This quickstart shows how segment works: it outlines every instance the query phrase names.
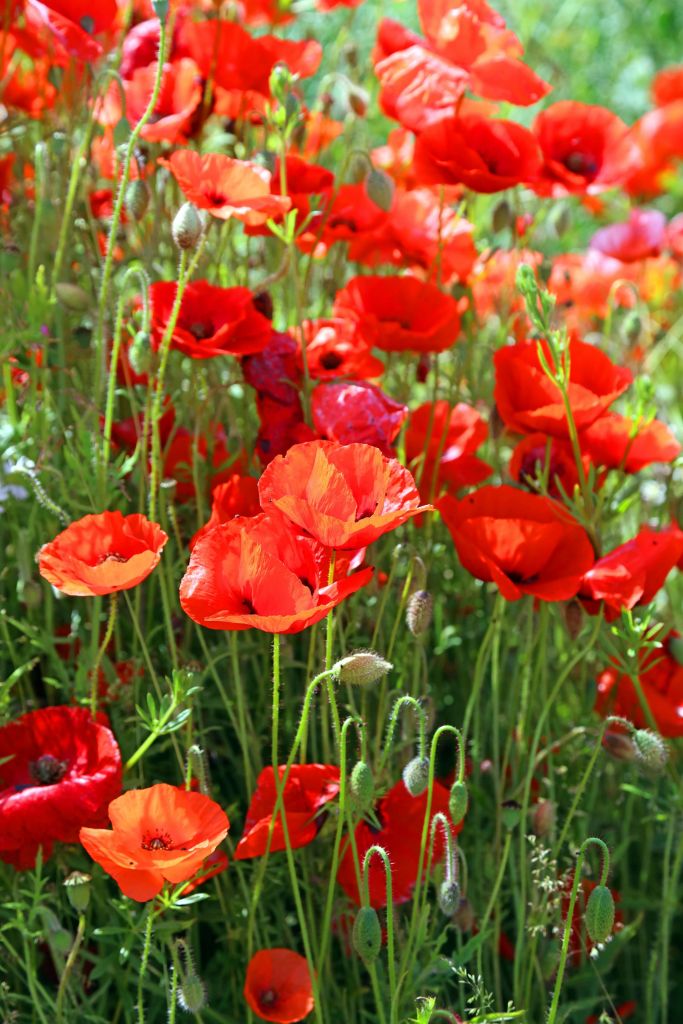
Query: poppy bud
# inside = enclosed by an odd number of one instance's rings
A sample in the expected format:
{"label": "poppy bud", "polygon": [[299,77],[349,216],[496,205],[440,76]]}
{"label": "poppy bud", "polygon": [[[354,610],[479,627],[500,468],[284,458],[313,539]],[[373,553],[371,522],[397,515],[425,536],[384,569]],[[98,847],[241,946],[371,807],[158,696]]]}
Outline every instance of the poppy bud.
{"label": "poppy bud", "polygon": [[511,227],[514,221],[514,215],[509,202],[505,199],[501,199],[496,204],[492,213],[492,227],[494,232],[499,232]]}
{"label": "poppy bud", "polygon": [[20,601],[29,609],[36,609],[42,604],[43,596],[43,589],[37,581],[30,579],[25,580],[20,580],[17,585],[17,595]]}
{"label": "poppy bud", "polygon": [[639,339],[642,329],[642,321],[640,316],[637,311],[631,310],[625,316],[621,327],[624,339],[628,344],[635,344]]}
{"label": "poppy bud", "polygon": [[458,907],[460,892],[459,885],[455,881],[446,879],[441,884],[438,891],[438,901],[439,907],[444,914],[449,917],[453,915]]}
{"label": "poppy bud", "polygon": [[366,90],[352,84],[348,90],[348,101],[350,109],[359,117],[363,117],[367,112],[369,101],[369,96]]}
{"label": "poppy bud", "polygon": [[130,182],[126,190],[125,197],[125,206],[128,213],[133,220],[137,221],[141,220],[147,209],[149,202],[149,190],[145,182],[139,178]]}
{"label": "poppy bud", "polygon": [[138,331],[135,335],[132,343],[128,351],[128,358],[133,371],[138,375],[142,375],[150,371],[152,363],[150,344],[150,335],[146,332],[142,331]]}
{"label": "poppy bud", "polygon": [[475,922],[475,917],[473,908],[470,902],[466,897],[462,897],[459,901],[453,916],[453,922],[460,931],[467,933],[471,931]]}
{"label": "poppy bud", "polygon": [[431,623],[433,610],[433,597],[427,590],[418,590],[411,595],[407,603],[406,616],[406,623],[410,631],[414,636],[418,637],[424,634],[428,629]]}
{"label": "poppy bud", "polygon": [[634,731],[633,738],[636,750],[637,758],[646,769],[654,773],[662,772],[668,760],[668,751],[665,743],[659,735],[650,730],[641,729]]}
{"label": "poppy bud", "polygon": [[177,247],[182,250],[189,250],[195,248],[201,236],[203,229],[203,224],[198,210],[192,203],[186,202],[179,209],[174,219],[172,227],[172,236]]}
{"label": "poppy bud", "polygon": [[358,49],[356,44],[353,40],[343,46],[341,53],[342,56],[346,61],[350,67],[355,69],[358,65]]}
{"label": "poppy bud", "polygon": [[77,871],[72,871],[64,881],[63,885],[66,887],[68,899],[72,908],[79,913],[83,913],[87,909],[90,899],[90,883],[92,879],[92,875]]}
{"label": "poppy bud", "polygon": [[208,792],[206,752],[197,744],[193,744],[187,751],[187,773],[189,777],[197,780],[199,785],[199,791],[208,796]]}
{"label": "poppy bud", "polygon": [[356,917],[353,928],[353,945],[355,950],[362,959],[368,963],[372,963],[378,955],[381,948],[382,938],[381,927],[377,913],[373,907],[360,907]]}
{"label": "poppy bud", "polygon": [[630,736],[624,733],[608,732],[603,736],[603,745],[608,753],[617,760],[628,762],[632,762],[637,758],[638,754],[635,744]]}
{"label": "poppy bud", "polygon": [[179,986],[177,992],[178,1003],[183,1010],[192,1014],[198,1014],[206,1005],[207,1001],[205,985],[192,966],[191,970],[184,976],[182,982]]}
{"label": "poppy bud", "polygon": [[165,22],[168,16],[169,8],[169,0],[152,0],[152,6],[155,13],[160,22]]}
{"label": "poppy bud", "polygon": [[404,767],[402,776],[404,784],[409,793],[413,797],[418,797],[425,791],[429,783],[430,763],[428,758],[418,756],[414,758]]}
{"label": "poppy bud", "polygon": [[464,818],[468,808],[469,799],[467,787],[465,783],[461,781],[455,781],[451,788],[449,799],[449,813],[453,824],[458,825]]}
{"label": "poppy bud", "polygon": [[279,103],[284,104],[286,101],[287,92],[291,88],[293,81],[292,74],[288,66],[284,63],[276,63],[270,73],[269,84],[270,93]]}
{"label": "poppy bud", "polygon": [[566,205],[560,204],[556,204],[551,211],[549,218],[550,223],[555,232],[558,237],[562,237],[569,229],[571,222],[571,218],[569,209]]}
{"label": "poppy bud", "polygon": [[78,312],[83,312],[90,308],[91,304],[90,296],[80,287],[67,282],[56,283],[55,290],[55,294],[63,306],[70,310]]}
{"label": "poppy bud", "polygon": [[367,154],[362,152],[354,152],[351,157],[348,164],[348,176],[350,183],[359,184],[366,179],[372,166],[369,158]]}
{"label": "poppy bud", "polygon": [[333,671],[340,682],[354,685],[367,686],[377,681],[393,668],[392,664],[373,651],[358,651],[337,662],[333,667]]}
{"label": "poppy bud", "polygon": [[360,760],[354,767],[351,773],[350,780],[350,790],[353,798],[358,808],[362,810],[371,804],[374,796],[374,780],[370,769],[366,762]]}
{"label": "poppy bud", "polygon": [[365,179],[365,191],[369,199],[380,209],[386,212],[390,212],[394,196],[395,186],[391,178],[384,172],[376,168],[372,168]]}
{"label": "poppy bud", "polygon": [[590,894],[586,908],[585,919],[587,932],[593,942],[600,943],[605,941],[611,934],[615,917],[615,904],[610,889],[604,885],[598,885]]}
{"label": "poppy bud", "polygon": [[538,836],[544,836],[548,834],[552,831],[556,817],[554,804],[549,800],[542,800],[536,805],[533,815],[533,831]]}

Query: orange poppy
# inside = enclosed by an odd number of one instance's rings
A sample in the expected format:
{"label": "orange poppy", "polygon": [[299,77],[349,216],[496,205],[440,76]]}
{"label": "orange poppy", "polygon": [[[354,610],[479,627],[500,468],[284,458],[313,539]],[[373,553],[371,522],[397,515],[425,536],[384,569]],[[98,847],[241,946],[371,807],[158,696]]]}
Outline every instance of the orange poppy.
{"label": "orange poppy", "polygon": [[166,882],[176,885],[191,879],[226,836],[229,828],[228,818],[221,808],[207,796],[162,783],[148,788],[128,791],[108,805],[112,829],[81,828],[79,836],[80,841],[90,855],[119,885],[124,895],[139,902],[145,902],[157,896]]}
{"label": "orange poppy", "polygon": [[295,1024],[305,1018],[314,1008],[313,991],[309,968],[306,959],[293,951],[284,948],[262,949],[252,957],[248,966],[244,990],[244,996],[249,1006],[260,1019],[280,1024]]}

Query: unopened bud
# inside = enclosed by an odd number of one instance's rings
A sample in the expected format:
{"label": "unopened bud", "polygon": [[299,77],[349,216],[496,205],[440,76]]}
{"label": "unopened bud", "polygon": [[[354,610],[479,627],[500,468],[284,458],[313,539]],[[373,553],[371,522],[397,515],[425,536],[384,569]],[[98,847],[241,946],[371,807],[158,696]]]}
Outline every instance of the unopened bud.
{"label": "unopened bud", "polygon": [[192,1014],[197,1014],[205,1007],[207,1002],[206,989],[202,980],[193,969],[184,976],[181,983],[178,987],[177,992],[178,1003],[183,1010]]}
{"label": "unopened bud", "polygon": [[348,90],[348,101],[350,109],[358,116],[363,117],[367,112],[369,101],[369,95],[365,89],[355,85],[351,85]]}
{"label": "unopened bud", "polygon": [[392,664],[373,651],[358,651],[338,661],[333,667],[333,671],[340,682],[354,685],[365,686],[372,684],[384,676],[393,668]]}
{"label": "unopened bud", "polygon": [[501,199],[496,204],[492,213],[492,225],[494,232],[499,232],[510,228],[514,222],[514,214],[509,202],[505,199]]}
{"label": "unopened bud", "polygon": [[70,310],[78,312],[83,312],[89,309],[91,305],[91,300],[89,295],[79,286],[66,282],[60,282],[55,285],[55,293],[61,304]]}
{"label": "unopened bud", "polygon": [[293,83],[293,79],[292,74],[288,66],[284,63],[276,63],[272,69],[269,80],[269,87],[271,96],[283,105],[286,101],[287,94]]}
{"label": "unopened bud", "polygon": [[355,184],[359,184],[365,181],[372,167],[370,160],[367,154],[363,152],[356,152],[351,155],[349,162],[347,174],[350,182]]}
{"label": "unopened bud", "polygon": [[668,651],[670,655],[678,664],[683,666],[683,637],[679,636],[672,636],[668,642]]}
{"label": "unopened bud", "polygon": [[623,336],[627,343],[631,344],[635,344],[638,340],[641,334],[642,328],[642,319],[636,310],[630,310],[623,319],[621,330],[622,329]]}
{"label": "unopened bud", "polygon": [[43,598],[43,588],[36,580],[30,579],[25,580],[20,580],[17,585],[17,595],[22,604],[29,609],[36,609],[42,604]]}
{"label": "unopened bud", "polygon": [[349,785],[351,794],[354,801],[359,810],[363,810],[369,806],[372,802],[374,797],[374,782],[371,770],[365,761],[359,761],[354,767],[351,773]]}
{"label": "unopened bud", "polygon": [[187,750],[187,773],[190,778],[197,779],[199,786],[199,791],[205,795],[209,793],[206,753],[199,745],[194,744]]}
{"label": "unopened bud", "polygon": [[634,742],[630,735],[625,733],[611,732],[606,732],[603,738],[603,744],[608,754],[617,760],[628,762],[632,762],[639,756]]}
{"label": "unopened bud", "polygon": [[138,221],[142,219],[149,205],[149,190],[146,184],[142,179],[138,178],[130,182],[126,189],[125,198],[125,204],[126,210],[130,216],[134,221]]}
{"label": "unopened bud", "polygon": [[464,933],[469,933],[474,926],[475,920],[474,910],[471,903],[466,897],[462,897],[459,901],[453,916],[453,921],[457,928]]}
{"label": "unopened bud", "polygon": [[357,913],[353,928],[353,945],[355,950],[362,959],[368,963],[372,963],[380,952],[382,941],[382,932],[377,912],[371,907],[361,907]]}
{"label": "unopened bud", "polygon": [[587,932],[593,942],[600,943],[605,941],[611,934],[615,918],[615,908],[613,896],[609,888],[603,885],[598,885],[590,894],[586,907],[585,920]]}
{"label": "unopened bud", "polygon": [[423,590],[418,590],[411,595],[408,601],[406,611],[406,623],[410,631],[414,636],[418,637],[424,634],[428,629],[431,623],[433,610],[433,598],[430,592]]}
{"label": "unopened bud", "polygon": [[458,907],[460,894],[459,884],[452,880],[444,880],[440,886],[438,892],[438,904],[443,914],[449,917],[453,915]]}
{"label": "unopened bud", "polygon": [[152,364],[152,358],[150,344],[150,335],[146,332],[141,330],[136,333],[127,354],[129,362],[134,372],[140,376],[150,371]]}
{"label": "unopened bud", "polygon": [[464,818],[468,810],[469,797],[467,787],[465,783],[461,781],[455,781],[451,788],[449,799],[449,813],[453,825],[458,825]]}
{"label": "unopened bud", "polygon": [[561,204],[556,204],[551,211],[549,219],[552,227],[559,238],[563,237],[569,229],[571,222],[571,216],[569,208],[565,205]]}
{"label": "unopened bud", "polygon": [[555,807],[552,801],[548,800],[542,800],[535,806],[532,820],[534,833],[538,836],[544,836],[550,833],[554,827],[556,815]]}
{"label": "unopened bud", "polygon": [[653,773],[659,773],[665,768],[668,758],[668,750],[661,736],[651,730],[639,729],[634,732],[633,739],[636,748],[637,758],[642,765],[649,771]]}
{"label": "unopened bud", "polygon": [[404,784],[409,794],[413,797],[418,797],[426,790],[429,782],[430,768],[430,763],[428,758],[418,756],[414,758],[404,767],[402,775]]}
{"label": "unopened bud", "polygon": [[67,896],[71,906],[75,910],[79,913],[83,913],[87,909],[90,899],[90,891],[91,875],[77,871],[72,871],[63,883],[67,891]]}
{"label": "unopened bud", "polygon": [[172,227],[172,236],[177,247],[182,250],[189,250],[195,248],[202,234],[203,224],[198,210],[191,202],[186,202],[179,209],[174,219]]}
{"label": "unopened bud", "polygon": [[395,187],[394,183],[390,177],[384,172],[376,168],[372,168],[365,179],[365,190],[368,197],[377,207],[385,212],[389,212],[393,202]]}

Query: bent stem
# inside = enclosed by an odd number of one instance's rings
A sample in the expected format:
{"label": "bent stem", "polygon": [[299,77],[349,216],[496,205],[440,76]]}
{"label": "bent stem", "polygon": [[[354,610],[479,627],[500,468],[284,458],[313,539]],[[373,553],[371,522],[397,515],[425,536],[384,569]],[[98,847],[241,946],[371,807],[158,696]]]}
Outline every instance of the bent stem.
{"label": "bent stem", "polygon": [[394,946],[393,893],[391,865],[387,851],[379,845],[373,845],[367,851],[363,859],[362,872],[363,889],[362,894],[363,906],[370,906],[368,874],[370,861],[375,854],[383,860],[385,874],[386,896],[387,944],[387,952],[389,983],[391,1000],[390,1007],[390,1019],[392,1024],[397,1021],[397,1004],[398,992],[396,980],[396,970]]}

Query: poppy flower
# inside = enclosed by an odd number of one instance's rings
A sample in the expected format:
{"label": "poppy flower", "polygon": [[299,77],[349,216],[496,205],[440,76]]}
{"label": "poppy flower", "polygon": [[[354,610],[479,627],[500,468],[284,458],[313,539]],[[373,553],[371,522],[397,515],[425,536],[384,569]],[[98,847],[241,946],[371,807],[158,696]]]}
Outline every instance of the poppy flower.
{"label": "poppy flower", "polygon": [[478,484],[491,475],[491,467],[474,454],[488,436],[488,428],[481,416],[475,409],[463,402],[451,408],[446,400],[439,400],[436,404],[424,403],[411,413],[405,435],[405,449],[407,462],[417,477],[419,464],[420,492],[424,501],[431,500],[444,490],[455,491],[462,487]]}
{"label": "poppy flower", "polygon": [[189,545],[191,550],[200,538],[210,531],[218,524],[228,522],[238,516],[248,517],[257,515],[260,511],[257,480],[253,477],[241,475],[235,472],[226,482],[218,484],[213,490],[211,515],[208,521],[193,537]]}
{"label": "poppy flower", "polygon": [[[674,641],[681,643],[677,631],[670,631],[664,639],[662,647],[642,653],[639,659],[638,679],[643,693],[661,735],[668,738],[683,737],[683,666],[673,652]],[[620,673],[618,667],[612,666],[599,675],[597,681],[596,710],[602,715],[618,715],[628,719],[638,728],[649,728],[650,723],[642,708],[637,690],[629,676]]]}
{"label": "poppy flower", "polygon": [[667,425],[656,419],[640,424],[616,413],[610,412],[600,417],[580,434],[581,448],[595,465],[611,469],[619,469],[627,473],[636,473],[652,463],[671,463],[681,454],[681,446]]}
{"label": "poppy flower", "polygon": [[358,237],[377,230],[387,221],[388,213],[376,205],[368,195],[364,183],[341,185],[333,195],[331,203],[326,204],[323,209],[322,225],[317,232],[318,241],[315,250],[316,254],[321,254],[336,242],[353,241]]}
{"label": "poppy flower", "polygon": [[[410,900],[418,875],[421,838],[427,803],[427,792],[415,797],[410,796],[403,782],[399,781],[375,806],[374,817],[380,826],[378,831],[375,823],[363,820],[355,828],[355,838],[359,860],[361,864],[368,849],[375,844],[382,846],[388,853],[392,870],[393,903],[400,904]],[[337,877],[338,883],[350,899],[357,905],[361,903],[356,874],[354,858],[348,837],[344,844]],[[368,869],[368,885],[370,905],[377,909],[386,906],[386,892],[384,868],[379,858],[372,858]],[[436,779],[433,787],[430,820],[438,812],[448,816],[450,789]],[[441,829],[436,829],[432,864],[439,864],[445,855],[445,842]],[[461,825],[450,827],[455,836],[462,829]]]}
{"label": "poppy flower", "polygon": [[368,583],[373,569],[368,568],[349,576],[338,577],[328,584],[329,554],[316,541],[302,536],[282,517],[260,515],[250,519],[237,519],[218,526],[197,541],[180,586],[180,602],[183,609],[195,622],[212,629],[241,630],[255,628],[265,632],[282,634],[299,632],[323,618],[344,599]]}
{"label": "poppy flower", "polygon": [[[296,211],[296,231],[303,229],[305,221],[307,232],[313,236],[324,214],[315,208],[328,206],[331,200],[335,174],[320,165],[310,162],[295,154],[287,154],[283,169],[280,157],[276,158],[272,173],[270,187],[273,195],[282,195],[283,178],[285,186],[285,193],[291,201],[292,209]],[[247,234],[267,234],[267,229],[263,227],[247,228]],[[312,202],[313,197],[318,197],[314,206]]]}
{"label": "poppy flower", "polygon": [[44,859],[50,856],[54,841],[77,843],[80,826],[99,825],[106,822],[108,805],[121,791],[122,770],[120,750],[105,718],[101,713],[94,721],[87,709],[68,706],[55,706],[28,712],[15,721],[0,728],[0,858],[20,869],[33,868],[38,850],[42,846]]}
{"label": "poppy flower", "polygon": [[[184,141],[192,132],[194,116],[202,100],[202,79],[197,65],[188,57],[164,65],[159,98],[150,120],[142,128],[141,137],[149,142],[162,142],[176,143]],[[133,126],[138,123],[147,107],[153,88],[157,72],[156,63],[135,69],[130,78],[124,81],[123,88],[126,104],[126,117]],[[110,94],[120,101],[119,94],[116,90]]]}
{"label": "poppy flower", "polygon": [[395,460],[387,458],[372,446],[361,444],[342,445],[327,441],[314,441],[291,447],[285,456],[279,456],[265,470],[259,482],[260,499],[263,508],[276,510],[327,548],[357,549],[363,547],[417,515],[430,510],[430,506],[422,506],[411,474]]}
{"label": "poppy flower", "polygon": [[[499,414],[508,428],[521,433],[543,432],[557,438],[568,438],[569,434],[564,404],[559,387],[545,372],[540,362],[538,349],[540,344],[551,367],[552,359],[547,342],[520,342],[500,349],[494,355],[495,379],[494,396]],[[576,427],[579,431],[591,425],[628,387],[632,381],[632,374],[628,369],[615,366],[604,353],[594,346],[572,338],[569,343],[570,372],[567,390],[571,409]]]}
{"label": "poppy flower", "polygon": [[94,63],[104,55],[104,47],[94,36],[110,28],[118,10],[115,0],[104,0],[96,6],[82,0],[51,0],[44,2],[37,0],[26,0],[26,17],[29,25],[46,29],[50,35],[56,48],[52,56],[55,62],[65,63],[70,58],[86,63]]}
{"label": "poppy flower", "polygon": [[251,1009],[260,1019],[280,1024],[295,1024],[305,1018],[314,1008],[313,990],[310,973],[306,959],[293,951],[284,948],[263,949],[253,955],[247,969],[244,991],[244,996]]}
{"label": "poppy flower", "polygon": [[304,421],[302,404],[298,397],[290,403],[280,403],[267,396],[258,394],[256,404],[260,424],[256,442],[256,451],[262,465],[267,466],[277,455],[283,455],[294,445],[315,439],[316,433]]}
{"label": "poppy flower", "polygon": [[281,404],[290,405],[297,401],[301,377],[299,367],[298,345],[295,339],[289,334],[273,332],[267,344],[262,351],[255,355],[245,357],[241,363],[245,381],[250,385],[262,396],[266,396]]}
{"label": "poppy flower", "polygon": [[666,243],[666,216],[658,210],[646,210],[632,209],[628,221],[609,225],[597,231],[590,240],[590,248],[598,250],[607,256],[629,263],[659,255]]}
{"label": "poppy flower", "polygon": [[[570,497],[579,485],[579,476],[573,450],[570,442],[539,433],[526,435],[514,448],[509,465],[509,473],[513,480],[534,490],[538,490],[543,479],[547,479],[547,490],[551,497],[561,498],[563,493]],[[590,466],[590,458],[586,455],[582,460],[585,474]]]}
{"label": "poppy flower", "polygon": [[393,453],[391,446],[408,414],[408,407],[390,398],[375,385],[366,381],[320,383],[313,393],[312,408],[313,422],[318,435],[328,440],[346,444],[359,443],[376,447],[384,455],[390,457]]}
{"label": "poppy flower", "polygon": [[293,333],[299,344],[298,358],[300,371],[303,375],[303,346],[300,341],[305,341],[306,360],[310,378],[317,380],[328,380],[343,377],[351,377],[357,380],[380,376],[384,371],[384,364],[372,354],[369,344],[361,337],[355,321],[344,317],[335,317],[326,319],[306,320]]}
{"label": "poppy flower", "polygon": [[586,532],[559,502],[506,485],[482,487],[459,501],[446,494],[435,503],[453,539],[461,565],[477,579],[496,583],[503,597],[509,601],[519,600],[525,593],[546,601],[568,600],[578,592],[582,579],[595,560],[593,548]]}
{"label": "poppy flower", "polygon": [[623,185],[628,194],[643,197],[654,197],[666,190],[666,176],[675,171],[675,165],[683,156],[683,97],[648,112],[633,125],[629,133],[629,137],[637,149],[638,159],[629,169]]}
{"label": "poppy flower", "polygon": [[145,902],[157,896],[165,882],[176,885],[191,879],[226,836],[229,828],[228,818],[218,804],[203,794],[162,783],[144,789],[130,790],[112,802],[108,811],[112,829],[84,828],[80,829],[80,841],[92,858],[116,881],[124,895],[139,902]]}
{"label": "poppy flower", "polygon": [[357,322],[359,335],[366,344],[391,352],[441,352],[456,343],[460,329],[460,319],[457,302],[437,287],[410,276],[356,276],[335,297],[334,310],[336,315],[346,317]]}
{"label": "poppy flower", "polygon": [[[195,359],[204,359],[224,355],[240,356],[262,350],[270,339],[272,328],[270,321],[256,309],[252,292],[246,287],[225,288],[214,286],[203,280],[189,282],[184,292],[179,313],[172,337],[172,347]],[[152,345],[159,347],[176,298],[177,284],[173,282],[156,282],[150,287]]]}
{"label": "poppy flower", "polygon": [[222,850],[216,849],[213,853],[208,856],[203,863],[200,869],[200,874],[185,886],[182,894],[185,896],[189,895],[206,882],[227,870],[229,863],[229,859],[226,853]]}
{"label": "poppy flower", "polygon": [[566,321],[569,326],[580,326],[585,323],[592,326],[594,317],[605,318],[610,306],[621,308],[631,308],[636,304],[633,289],[624,283],[631,280],[638,285],[641,293],[642,263],[624,263],[606,255],[599,250],[590,248],[584,252],[563,254],[554,258],[547,288],[556,296],[558,306],[564,307]]}
{"label": "poppy flower", "polygon": [[417,180],[424,185],[446,185],[463,184],[475,192],[493,193],[522,184],[532,183],[538,178],[541,166],[541,156],[536,139],[529,130],[514,122],[501,120],[491,120],[473,115],[443,117],[418,135],[415,147],[414,167]]}
{"label": "poppy flower", "polygon": [[40,574],[56,588],[71,596],[92,596],[109,594],[134,587],[145,579],[157,565],[168,536],[158,525],[140,514],[124,516],[119,511],[88,515],[71,524],[54,539],[41,548],[38,557]]}
{"label": "poppy flower", "polygon": [[604,601],[607,620],[617,617],[623,610],[650,603],[663,585],[669,573],[677,564],[683,554],[683,532],[675,525],[659,531],[644,526],[633,539],[619,546],[599,559],[584,576],[578,595],[588,612],[595,613]]}
{"label": "poppy flower", "polygon": [[[335,798],[339,790],[339,769],[335,766],[315,764],[295,764],[290,768],[283,796],[283,804],[286,817],[290,848],[295,849],[307,845],[314,840],[320,829],[322,822],[319,812],[327,803]],[[247,859],[265,854],[268,836],[277,796],[273,768],[267,767],[260,773],[246,816],[243,835],[238,844],[235,853],[236,859]],[[270,851],[275,852],[287,849],[281,819],[278,814],[273,830]],[[280,781],[285,774],[286,766],[279,766]]]}
{"label": "poppy flower", "polygon": [[469,84],[468,72],[421,45],[417,35],[418,43],[392,53],[376,63],[374,69],[380,84],[379,104],[382,112],[411,131],[420,132],[455,109],[462,98]]}
{"label": "poppy flower", "polygon": [[271,176],[266,169],[254,163],[233,159],[220,153],[209,153],[201,155],[192,149],[176,150],[168,159],[159,161],[171,171],[185,197],[199,208],[208,210],[211,215],[224,221],[234,217],[248,225],[260,225],[290,209],[291,202],[288,197],[272,195],[270,189]]}
{"label": "poppy flower", "polygon": [[667,105],[683,98],[683,65],[675,65],[663,69],[655,75],[651,84],[651,91],[653,100],[656,106],[661,107]]}

